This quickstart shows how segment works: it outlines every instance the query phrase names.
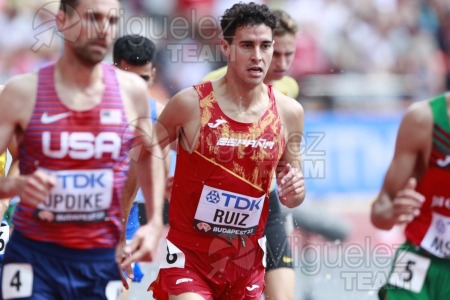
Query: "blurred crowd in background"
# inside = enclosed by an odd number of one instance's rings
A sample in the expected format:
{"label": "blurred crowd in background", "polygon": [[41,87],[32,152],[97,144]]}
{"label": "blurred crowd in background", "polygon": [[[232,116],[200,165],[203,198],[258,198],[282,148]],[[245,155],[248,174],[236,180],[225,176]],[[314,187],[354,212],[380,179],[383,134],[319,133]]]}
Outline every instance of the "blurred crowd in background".
{"label": "blurred crowd in background", "polygon": [[[295,60],[290,73],[300,84],[300,100],[307,109],[358,109],[394,109],[403,108],[412,101],[424,99],[450,88],[450,1],[446,0],[255,0],[271,7],[284,9],[298,21],[300,31],[298,36]],[[158,47],[158,80],[154,90],[154,96],[163,100],[184,88],[196,83],[209,71],[225,64],[217,46],[220,37],[219,16],[237,0],[130,0],[122,2],[123,9],[119,35],[134,33],[144,35],[154,40]],[[4,84],[12,75],[35,69],[58,56],[61,44],[51,25],[55,15],[46,7],[59,2],[46,0],[0,0],[0,84]]]}
{"label": "blurred crowd in background", "polygon": [[[285,9],[299,24],[295,59],[289,73],[299,82],[300,92],[298,99],[305,108],[305,126],[303,164],[310,199],[349,199],[349,195],[356,194],[355,199],[372,199],[379,188],[393,150],[400,117],[411,102],[429,98],[450,89],[450,0],[253,0],[268,4],[270,8]],[[157,77],[152,89],[152,96],[163,103],[180,90],[197,83],[210,71],[226,64],[219,47],[220,31],[220,15],[239,0],[123,0],[117,35],[138,34],[151,38],[157,45]],[[13,75],[33,70],[57,58],[61,50],[62,42],[55,25],[55,16],[60,0],[0,0],[0,84],[4,84]],[[63,30],[71,29],[76,24],[64,24]],[[111,54],[105,62],[112,63]]]}

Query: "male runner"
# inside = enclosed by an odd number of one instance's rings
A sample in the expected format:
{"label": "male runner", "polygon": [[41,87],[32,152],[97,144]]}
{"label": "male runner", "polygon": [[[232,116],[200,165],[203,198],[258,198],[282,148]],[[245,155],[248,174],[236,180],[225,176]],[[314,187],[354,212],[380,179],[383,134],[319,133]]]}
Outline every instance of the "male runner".
{"label": "male runner", "polygon": [[[113,49],[113,61],[115,66],[123,70],[138,74],[146,83],[149,94],[150,90],[155,78],[156,70],[154,63],[154,59],[156,54],[156,46],[150,39],[137,35],[127,35],[119,38],[115,41]],[[124,197],[123,214],[126,218],[126,241],[130,241],[139,228],[141,222],[140,217],[145,210],[144,205],[144,198],[140,189],[137,196],[136,194]],[[156,123],[157,119],[163,108],[155,99],[149,97],[150,117],[152,122]],[[144,275],[137,261],[133,267],[133,282],[140,282]],[[128,299],[128,294],[125,290],[122,294],[121,299]]]}
{"label": "male runner", "polygon": [[380,299],[386,300],[409,299],[450,299],[450,250],[449,246],[450,242],[450,186],[450,92],[427,101],[423,101],[413,104],[406,113],[401,123],[398,133],[394,156],[388,170],[381,190],[372,207],[371,221],[377,228],[388,230],[397,224],[406,224],[405,234],[406,242],[397,250],[388,281],[379,293]]}
{"label": "male runner", "polygon": [[[0,227],[0,274],[3,266],[3,259],[6,246],[9,239],[10,229],[9,231],[9,226],[5,219],[4,220],[4,215],[7,210],[9,201],[0,201],[0,218],[1,222]],[[0,177],[4,177],[6,168],[6,160],[7,156],[5,152],[0,153]],[[0,85],[0,95],[3,90],[5,86]]]}
{"label": "male runner", "polygon": [[[293,258],[286,228],[286,222],[290,221],[282,211],[276,188],[275,180],[272,185],[269,200],[269,213],[265,233],[267,240],[267,253],[266,258],[267,262],[265,280],[266,287],[264,291],[266,300],[282,299],[287,300],[295,298],[295,272],[293,268]],[[285,12],[281,10],[273,10],[274,15],[277,17],[277,25],[273,33],[274,35],[273,55],[272,60],[264,80],[264,84],[272,84],[274,89],[294,99],[298,98],[299,88],[297,82],[291,77],[286,74],[292,64],[296,48],[296,36],[298,29],[296,22]],[[215,80],[225,75],[228,67],[223,67],[208,74],[202,81]]]}
{"label": "male runner", "polygon": [[161,155],[159,148],[153,146],[151,135],[151,123],[147,122],[148,108],[145,83],[135,75],[101,63],[113,41],[119,19],[119,2],[115,0],[62,0],[56,19],[57,25],[64,38],[64,51],[57,62],[35,72],[15,77],[6,86],[0,97],[0,151],[4,151],[13,136],[18,142],[18,157],[21,176],[1,179],[2,198],[19,195],[21,200],[16,209],[14,219],[14,230],[6,250],[2,279],[2,299],[117,299],[121,289],[120,274],[115,258],[115,248],[124,227],[121,221],[121,197],[124,190],[129,163],[127,154],[134,143],[143,146],[134,165],[146,199],[149,222],[136,235],[147,247],[140,252],[141,256],[151,256],[157,245],[161,228],[161,202],[164,184],[152,179],[163,176],[163,168],[151,168],[153,163],[159,163],[151,154]]}
{"label": "male runner", "polygon": [[[272,177],[278,165],[277,179],[282,203],[288,207],[294,207],[301,204],[306,194],[300,164],[300,138],[303,128],[303,109],[299,103],[267,86],[263,82],[271,61],[273,50],[273,30],[276,25],[276,16],[264,5],[239,3],[227,10],[221,20],[224,37],[221,41],[221,49],[228,59],[227,75],[213,83],[209,82],[182,91],[173,97],[164,110],[159,119],[161,127],[156,129],[163,147],[178,138],[178,155],[170,207],[169,230],[167,241],[167,253],[158,277],[151,287],[155,299],[260,299],[264,287],[265,241],[263,234],[268,212],[268,196]],[[139,255],[132,252],[141,245],[134,239],[128,246],[127,251],[132,255],[126,262],[139,259]]]}

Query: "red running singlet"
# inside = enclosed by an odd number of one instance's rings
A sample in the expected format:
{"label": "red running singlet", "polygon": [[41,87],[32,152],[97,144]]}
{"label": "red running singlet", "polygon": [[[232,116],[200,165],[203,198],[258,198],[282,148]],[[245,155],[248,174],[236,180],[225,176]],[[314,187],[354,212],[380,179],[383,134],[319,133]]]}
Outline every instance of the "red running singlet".
{"label": "red running singlet", "polygon": [[191,154],[182,147],[178,146],[177,165],[175,173],[170,211],[171,231],[168,238],[174,242],[178,239],[172,235],[176,231],[198,236],[225,235],[230,237],[247,236],[262,237],[268,213],[268,192],[273,174],[280,158],[285,149],[285,139],[271,86],[269,86],[269,103],[268,108],[260,119],[253,123],[240,123],[226,116],[218,104],[210,81],[194,87],[199,95],[201,123],[198,139]]}
{"label": "red running singlet", "polygon": [[420,215],[413,220],[406,228],[406,236],[408,241],[414,245],[420,246],[423,249],[439,258],[450,258],[450,190],[449,186],[450,180],[450,127],[445,96],[442,95],[430,101],[430,105],[433,113],[434,124],[433,131],[433,143],[427,169],[418,183],[417,191],[425,196],[425,202],[422,206]]}
{"label": "red running singlet", "polygon": [[121,222],[120,201],[128,169],[128,153],[134,133],[128,129],[123,102],[114,67],[102,63],[105,89],[100,103],[92,109],[84,111],[74,111],[62,104],[55,90],[54,65],[39,69],[37,97],[32,115],[19,146],[20,174],[30,174],[39,167],[55,175],[57,183],[47,200],[34,209],[20,202],[15,211],[14,222],[15,229],[23,235],[33,240],[55,243],[65,247],[80,249],[103,248],[114,248],[118,242],[122,226]]}

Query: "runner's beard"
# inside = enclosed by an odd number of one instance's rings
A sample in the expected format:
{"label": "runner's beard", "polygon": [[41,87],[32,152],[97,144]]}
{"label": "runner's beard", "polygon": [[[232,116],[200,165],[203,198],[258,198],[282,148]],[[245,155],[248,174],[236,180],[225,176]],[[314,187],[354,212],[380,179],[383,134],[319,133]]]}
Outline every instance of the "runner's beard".
{"label": "runner's beard", "polygon": [[107,51],[101,52],[97,51],[93,51],[89,48],[90,44],[88,44],[81,47],[79,47],[75,48],[75,54],[79,61],[81,63],[88,66],[93,66],[101,62],[102,62],[106,55]]}

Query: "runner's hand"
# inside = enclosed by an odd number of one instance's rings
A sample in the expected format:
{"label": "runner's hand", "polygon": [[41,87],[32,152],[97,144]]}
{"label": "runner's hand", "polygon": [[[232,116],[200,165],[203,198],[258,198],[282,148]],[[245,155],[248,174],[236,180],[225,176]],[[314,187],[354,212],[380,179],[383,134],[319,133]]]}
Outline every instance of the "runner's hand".
{"label": "runner's hand", "polygon": [[40,204],[47,200],[51,190],[56,184],[56,177],[41,170],[37,169],[35,172],[29,175],[22,176],[18,176],[16,180],[17,187],[17,193],[23,203],[27,204],[30,206],[35,207]]}
{"label": "runner's hand", "polygon": [[[126,246],[126,240],[125,235],[122,236],[116,248],[116,261],[119,266],[121,266],[122,262],[126,259],[127,255],[126,253],[125,255],[124,249]],[[134,274],[132,266],[131,265],[127,265],[124,269],[120,268],[121,279],[124,287],[127,291],[129,288],[128,282],[125,277],[124,272],[125,272],[128,278],[132,279],[134,278]]]}
{"label": "runner's hand", "polygon": [[141,226],[135,234],[131,242],[126,245],[123,252],[125,256],[123,261],[121,262],[120,267],[124,269],[129,266],[133,262],[139,261],[143,261],[150,262],[154,260],[160,239],[160,236],[163,229],[163,225],[162,222],[154,222],[152,221],[142,226]]}
{"label": "runner's hand", "polygon": [[394,222],[397,224],[409,223],[417,216],[420,214],[420,210],[422,206],[425,201],[425,197],[421,194],[416,191],[415,190],[418,181],[414,178],[410,178],[403,189],[397,192],[396,196],[393,200],[393,208],[392,210]]}
{"label": "runner's hand", "polygon": [[165,192],[165,199],[170,200],[171,195],[172,191],[173,184],[174,178],[173,176],[169,176],[166,181]]}
{"label": "runner's hand", "polygon": [[278,189],[278,193],[281,203],[287,207],[291,208],[296,206],[299,204],[292,203],[294,198],[301,194],[305,192],[305,187],[304,178],[300,169],[294,168],[288,163],[284,168],[277,176]]}

